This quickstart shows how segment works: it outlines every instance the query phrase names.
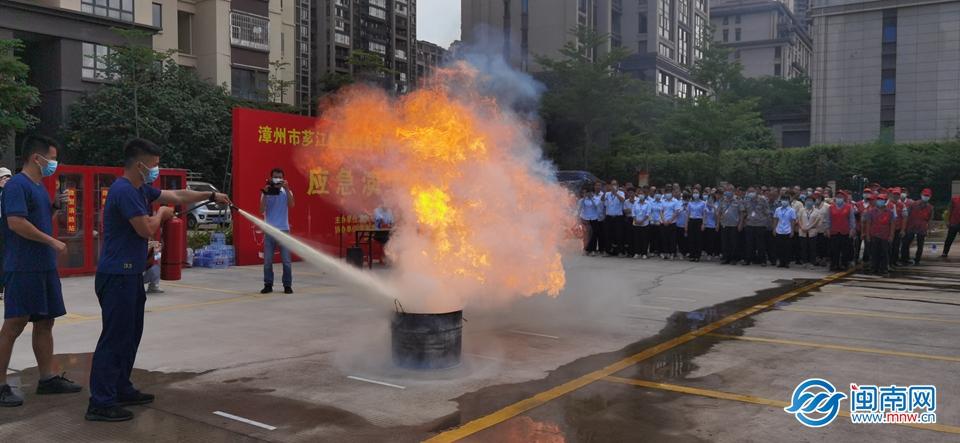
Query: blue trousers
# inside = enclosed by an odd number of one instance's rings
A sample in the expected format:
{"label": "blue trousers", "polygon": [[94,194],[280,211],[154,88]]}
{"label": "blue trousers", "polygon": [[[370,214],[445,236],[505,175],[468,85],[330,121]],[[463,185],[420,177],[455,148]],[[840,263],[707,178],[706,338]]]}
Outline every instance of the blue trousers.
{"label": "blue trousers", "polygon": [[114,406],[119,399],[130,398],[138,393],[130,380],[144,325],[144,310],[146,298],[142,274],[128,275],[97,273],[95,280],[95,290],[101,307],[102,317],[102,331],[93,357],[90,382],[91,406],[101,408]]}
{"label": "blue trousers", "polygon": [[266,234],[264,241],[264,284],[268,286],[272,286],[274,282],[273,259],[274,251],[279,247],[281,258],[283,271],[282,278],[282,282],[285,287],[292,286],[292,278],[291,255],[289,249],[275,241],[275,239]]}

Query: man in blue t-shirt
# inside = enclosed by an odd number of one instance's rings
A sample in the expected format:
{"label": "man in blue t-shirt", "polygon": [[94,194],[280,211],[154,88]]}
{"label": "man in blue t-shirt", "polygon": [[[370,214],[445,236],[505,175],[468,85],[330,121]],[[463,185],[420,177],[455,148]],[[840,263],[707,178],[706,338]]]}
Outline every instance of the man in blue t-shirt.
{"label": "man in blue t-shirt", "polygon": [[[288,183],[285,179],[283,170],[275,167],[271,172],[271,177],[261,191],[260,210],[268,224],[284,232],[290,232],[288,213],[290,208],[294,206],[294,197]],[[264,261],[264,287],[261,291],[262,294],[271,293],[273,289],[274,278],[273,265],[273,253],[279,247],[283,269],[282,282],[285,294],[292,294],[292,278],[291,255],[289,249],[269,235],[265,235],[263,255]]]}
{"label": "man in blue t-shirt", "polygon": [[143,139],[133,139],[124,146],[124,172],[109,189],[103,212],[103,242],[95,282],[95,290],[101,307],[103,328],[93,357],[90,382],[91,397],[85,418],[92,421],[122,421],[132,419],[133,413],[121,407],[146,404],[155,400],[153,395],[140,392],[132,384],[130,378],[143,330],[145,295],[143,276],[147,260],[148,243],[159,230],[163,222],[173,217],[174,213],[171,207],[163,206],[155,213],[151,210],[152,204],[169,205],[188,205],[210,200],[223,204],[230,204],[229,198],[223,194],[184,190],[159,190],[150,185],[159,177],[160,150],[154,143]]}
{"label": "man in blue t-shirt", "polygon": [[55,375],[53,365],[53,342],[52,329],[56,318],[66,314],[56,262],[57,254],[66,252],[66,244],[52,237],[52,205],[41,179],[55,174],[59,144],[43,136],[27,136],[23,146],[24,165],[22,171],[5,183],[1,206],[0,229],[6,245],[3,269],[3,280],[5,288],[3,325],[0,331],[0,406],[21,406],[24,400],[14,393],[6,381],[6,375],[14,343],[29,322],[33,322],[32,340],[40,377],[36,392],[40,394],[80,393],[81,387],[61,375]]}

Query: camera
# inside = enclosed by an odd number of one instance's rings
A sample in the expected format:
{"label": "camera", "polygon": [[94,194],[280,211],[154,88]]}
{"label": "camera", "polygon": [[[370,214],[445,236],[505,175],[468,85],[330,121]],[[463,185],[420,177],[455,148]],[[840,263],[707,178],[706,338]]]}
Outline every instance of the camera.
{"label": "camera", "polygon": [[276,181],[272,178],[266,180],[266,184],[262,190],[262,193],[266,195],[279,195],[282,187],[282,181]]}

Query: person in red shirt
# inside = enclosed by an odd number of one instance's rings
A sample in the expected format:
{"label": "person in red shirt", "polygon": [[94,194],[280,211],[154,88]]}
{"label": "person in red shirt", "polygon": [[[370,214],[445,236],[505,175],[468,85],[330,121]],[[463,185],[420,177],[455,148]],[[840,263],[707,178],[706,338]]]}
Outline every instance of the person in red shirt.
{"label": "person in red shirt", "polygon": [[896,230],[896,226],[899,221],[895,209],[887,205],[887,194],[881,192],[875,200],[875,206],[864,215],[865,223],[864,233],[870,248],[870,260],[873,273],[877,275],[889,276],[889,261],[891,248],[890,244]]}
{"label": "person in red shirt", "polygon": [[867,186],[863,191],[863,197],[860,201],[856,202],[855,209],[856,210],[855,219],[857,228],[854,243],[854,255],[856,264],[869,261],[869,244],[866,244],[866,236],[863,234],[865,225],[865,221],[863,215],[872,207],[873,201],[873,189]]}
{"label": "person in red shirt", "polygon": [[933,212],[933,207],[929,202],[933,192],[929,189],[924,189],[921,193],[921,199],[912,203],[908,209],[908,216],[906,222],[905,235],[901,247],[899,260],[902,265],[909,265],[909,251],[911,243],[916,239],[917,245],[913,263],[915,265],[919,264],[922,254],[925,238],[929,228],[929,223],[932,218]]}
{"label": "person in red shirt", "polygon": [[904,202],[901,198],[901,188],[895,187],[890,190],[888,202],[887,205],[896,211],[897,221],[895,224],[894,236],[891,240],[890,248],[890,256],[891,265],[899,265],[898,259],[904,234],[904,230],[907,220],[908,210]]}
{"label": "person in red shirt", "polygon": [[851,249],[849,245],[851,233],[856,232],[855,215],[855,210],[852,203],[848,203],[848,195],[841,190],[825,210],[827,230],[825,234],[829,243],[830,271],[845,271],[852,259],[850,255]]}
{"label": "person in red shirt", "polygon": [[954,196],[951,200],[949,209],[948,232],[945,242],[943,252],[941,256],[943,258],[947,258],[952,244],[957,235],[960,230],[960,196]]}

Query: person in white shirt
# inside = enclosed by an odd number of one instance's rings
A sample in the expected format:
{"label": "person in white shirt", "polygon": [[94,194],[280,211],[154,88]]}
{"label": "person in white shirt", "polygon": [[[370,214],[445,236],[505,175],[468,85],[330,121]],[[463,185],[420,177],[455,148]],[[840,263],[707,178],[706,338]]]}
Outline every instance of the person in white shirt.
{"label": "person in white shirt", "polygon": [[587,189],[583,189],[578,200],[578,214],[584,229],[584,251],[585,255],[595,255],[598,251],[598,246],[600,226],[600,214],[602,207],[599,197],[595,195],[593,191]]}
{"label": "person in white shirt", "polygon": [[619,254],[623,244],[622,237],[624,220],[623,209],[626,196],[624,192],[620,190],[617,181],[613,180],[607,187],[607,192],[605,192],[603,198],[604,212],[605,216],[603,222],[604,231],[607,241],[607,248],[605,252],[610,256],[615,256]]}
{"label": "person in white shirt", "polygon": [[818,263],[816,247],[817,237],[820,233],[820,228],[822,220],[822,213],[815,208],[815,202],[809,198],[804,201],[804,208],[799,212],[798,221],[798,235],[800,243],[800,264],[805,264],[808,268]]}

